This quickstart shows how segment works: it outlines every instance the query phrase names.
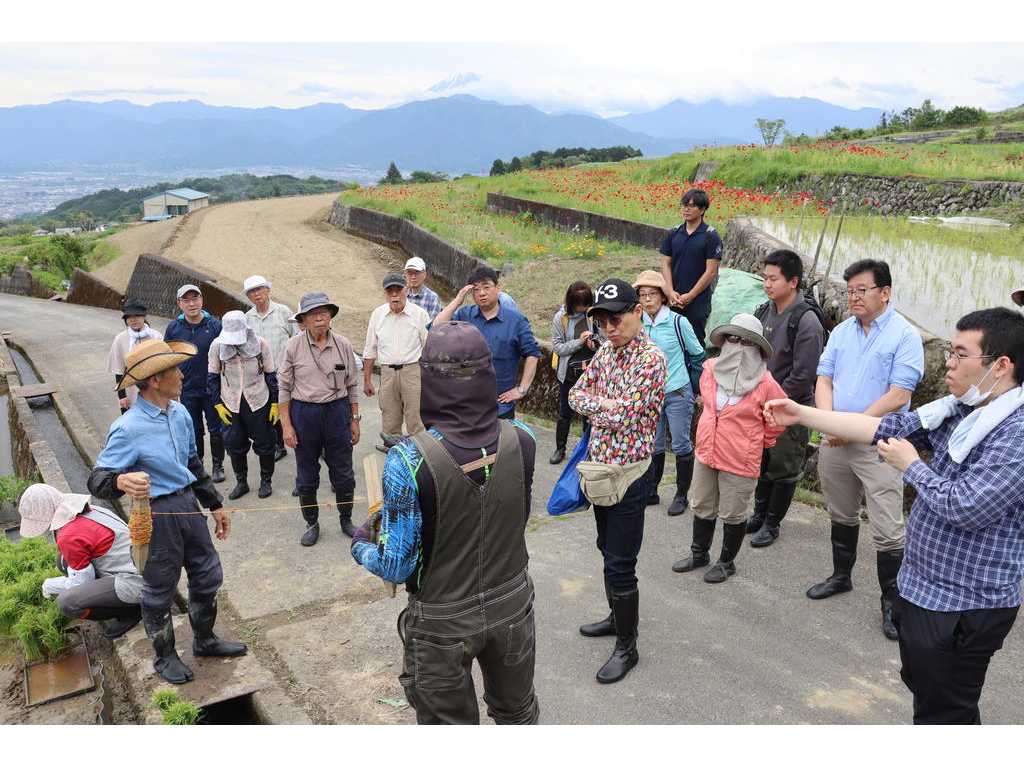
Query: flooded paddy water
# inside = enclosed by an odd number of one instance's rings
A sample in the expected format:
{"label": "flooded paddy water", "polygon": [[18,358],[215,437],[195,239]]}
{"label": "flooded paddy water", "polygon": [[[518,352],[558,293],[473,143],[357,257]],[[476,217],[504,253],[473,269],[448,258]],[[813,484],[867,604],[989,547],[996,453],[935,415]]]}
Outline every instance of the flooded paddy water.
{"label": "flooded paddy water", "polygon": [[[1012,305],[1010,294],[1013,289],[1024,287],[1024,227],[918,218],[858,216],[844,218],[830,269],[829,262],[839,217],[829,218],[816,269],[840,281],[845,268],[859,259],[870,258],[885,260],[890,265],[893,281],[893,306],[935,335],[949,338],[959,317],[975,309]],[[822,231],[821,219],[808,217],[801,226],[799,217],[772,218],[756,217],[750,220],[761,230],[795,247],[802,254],[812,260]]]}

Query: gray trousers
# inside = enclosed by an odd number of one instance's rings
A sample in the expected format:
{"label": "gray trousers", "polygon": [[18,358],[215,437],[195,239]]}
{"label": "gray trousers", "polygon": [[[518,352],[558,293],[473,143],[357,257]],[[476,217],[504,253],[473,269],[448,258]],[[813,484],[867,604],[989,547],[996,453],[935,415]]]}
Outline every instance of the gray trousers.
{"label": "gray trousers", "polygon": [[151,508],[154,513],[168,512],[177,514],[154,514],[149,556],[143,573],[142,606],[145,611],[162,614],[170,609],[181,571],[184,566],[188,578],[189,600],[211,598],[221,586],[223,577],[219,556],[213,544],[206,515],[202,513],[192,490],[188,489],[183,494],[158,497],[152,501]]}
{"label": "gray trousers", "polygon": [[69,618],[104,620],[138,615],[140,605],[123,602],[117,595],[115,589],[115,576],[106,576],[64,591],[57,596],[57,603],[60,611]]}
{"label": "gray trousers", "polygon": [[405,648],[402,673],[399,678],[410,704],[415,709],[418,724],[479,724],[480,716],[471,667],[475,658],[482,672],[487,713],[498,725],[535,724],[539,721],[539,706],[534,687],[535,641],[532,583],[527,576],[525,581],[513,585],[500,594],[487,594],[456,603],[424,605],[411,596],[409,606],[399,617],[398,626]]}

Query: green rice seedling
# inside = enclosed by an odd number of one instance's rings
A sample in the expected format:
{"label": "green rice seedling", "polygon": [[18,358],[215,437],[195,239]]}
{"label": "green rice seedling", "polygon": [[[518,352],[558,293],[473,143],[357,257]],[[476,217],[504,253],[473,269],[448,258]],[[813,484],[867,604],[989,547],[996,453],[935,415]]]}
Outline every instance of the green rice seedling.
{"label": "green rice seedling", "polygon": [[174,703],[181,701],[179,694],[175,691],[170,689],[159,689],[152,694],[150,702],[151,706],[164,712]]}
{"label": "green rice seedling", "polygon": [[163,712],[163,723],[167,725],[196,725],[200,718],[203,711],[193,702],[185,700],[180,700],[169,705]]}

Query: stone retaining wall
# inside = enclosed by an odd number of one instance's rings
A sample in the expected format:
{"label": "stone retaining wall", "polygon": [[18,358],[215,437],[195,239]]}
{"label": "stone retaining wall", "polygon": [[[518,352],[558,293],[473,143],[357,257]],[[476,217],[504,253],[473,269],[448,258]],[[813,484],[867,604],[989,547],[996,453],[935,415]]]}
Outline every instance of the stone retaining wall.
{"label": "stone retaining wall", "polygon": [[242,296],[218,286],[215,279],[199,271],[156,255],[142,254],[138,259],[125,295],[146,305],[151,314],[173,318],[180,312],[176,299],[176,290],[183,284],[190,283],[199,286],[203,294],[204,308],[212,314],[219,317],[228,311],[235,310],[247,311],[252,305]]}
{"label": "stone retaining wall", "polygon": [[34,277],[30,271],[22,264],[16,264],[10,275],[0,276],[0,292],[46,299],[53,297],[54,292]]}
{"label": "stone retaining wall", "polygon": [[121,293],[91,273],[75,268],[66,299],[68,303],[85,305],[117,310],[122,309],[124,297]]}

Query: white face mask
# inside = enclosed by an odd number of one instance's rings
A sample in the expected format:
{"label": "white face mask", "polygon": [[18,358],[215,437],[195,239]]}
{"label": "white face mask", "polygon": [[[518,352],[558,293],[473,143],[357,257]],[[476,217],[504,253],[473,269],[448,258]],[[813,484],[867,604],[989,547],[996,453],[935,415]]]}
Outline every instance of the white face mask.
{"label": "white face mask", "polygon": [[979,387],[987,379],[988,375],[992,372],[993,366],[990,366],[988,370],[979,382],[970,386],[965,393],[957,398],[957,401],[967,406],[977,406],[984,402],[989,398],[998,382],[998,380],[984,393],[981,392]]}

